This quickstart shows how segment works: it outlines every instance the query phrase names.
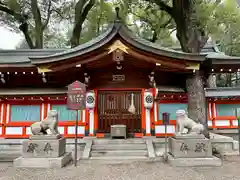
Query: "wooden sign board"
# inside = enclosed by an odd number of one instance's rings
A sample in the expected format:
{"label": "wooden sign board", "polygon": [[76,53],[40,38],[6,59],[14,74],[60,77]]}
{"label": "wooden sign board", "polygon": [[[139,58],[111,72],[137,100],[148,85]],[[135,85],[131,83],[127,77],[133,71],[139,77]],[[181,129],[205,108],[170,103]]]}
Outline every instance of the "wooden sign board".
{"label": "wooden sign board", "polygon": [[117,82],[115,81],[120,82],[118,81],[122,82],[120,81],[125,81],[125,75],[112,75],[112,81],[113,81]]}
{"label": "wooden sign board", "polygon": [[162,114],[163,124],[166,125],[170,124],[170,113],[165,112],[163,113]]}
{"label": "wooden sign board", "polygon": [[67,108],[70,110],[80,110],[85,109],[86,103],[86,85],[78,81],[76,81],[69,85],[68,84],[67,101]]}

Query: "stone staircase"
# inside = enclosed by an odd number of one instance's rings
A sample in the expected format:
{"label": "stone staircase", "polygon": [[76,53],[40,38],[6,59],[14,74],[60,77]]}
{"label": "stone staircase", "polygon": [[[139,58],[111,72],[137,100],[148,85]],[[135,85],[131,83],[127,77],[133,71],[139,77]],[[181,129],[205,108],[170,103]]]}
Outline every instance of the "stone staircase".
{"label": "stone staircase", "polygon": [[147,145],[145,139],[96,139],[92,141],[92,143],[91,150],[89,155],[89,159],[96,160],[145,160],[149,159],[148,150]]}
{"label": "stone staircase", "polygon": [[[142,138],[122,139],[102,139],[94,137],[87,137],[78,140],[78,159],[80,164],[85,161],[89,163],[89,160],[98,160],[103,162],[116,161],[116,163],[120,162],[143,161],[156,161],[162,160],[163,155],[165,150],[164,147],[164,139],[162,138],[146,137]],[[22,139],[0,139],[0,162],[5,161],[12,162],[16,158],[21,156],[21,143]],[[219,150],[222,155],[238,155],[239,153],[238,149],[239,145],[238,141],[233,140],[232,138],[212,133],[210,133],[212,144]],[[67,152],[72,152],[74,159],[74,139],[67,139]]]}
{"label": "stone staircase", "polygon": [[12,162],[12,161],[20,156],[21,156],[21,147],[20,143],[16,144],[11,143],[7,144],[2,143],[1,145],[0,143],[0,162]]}

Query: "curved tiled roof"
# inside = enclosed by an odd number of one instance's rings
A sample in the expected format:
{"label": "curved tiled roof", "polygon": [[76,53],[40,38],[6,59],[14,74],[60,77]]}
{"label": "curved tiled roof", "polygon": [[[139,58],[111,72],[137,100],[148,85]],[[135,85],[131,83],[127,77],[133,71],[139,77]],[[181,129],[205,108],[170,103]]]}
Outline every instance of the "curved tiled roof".
{"label": "curved tiled roof", "polygon": [[213,61],[218,60],[218,64],[219,63],[224,60],[231,60],[239,64],[240,60],[240,57],[227,56],[219,51],[216,47],[205,45],[201,53],[188,53],[182,52],[180,48],[166,48],[136,36],[123,24],[119,18],[117,18],[114,23],[111,24],[106,32],[95,38],[89,41],[74,48],[68,49],[43,49],[11,50],[0,50],[0,66],[3,67],[20,66],[25,67],[34,66],[38,64],[48,63],[62,61],[75,57],[81,56],[98,49],[102,47],[111,41],[115,36],[121,37],[124,41],[137,49],[156,55],[168,57],[180,60],[198,61],[199,62],[207,60],[211,60]]}
{"label": "curved tiled roof", "polygon": [[204,54],[200,54],[186,53],[163,47],[133,35],[129,29],[123,24],[119,21],[115,21],[106,32],[99,36],[88,42],[71,49],[66,50],[58,53],[44,56],[33,56],[29,57],[31,60],[33,64],[49,63],[54,62],[60,61],[78,56],[80,56],[88,53],[99,48],[100,48],[112,40],[117,34],[128,43],[137,48],[147,52],[162,56],[171,57],[171,58],[189,60],[194,61],[203,61],[205,60],[205,56]]}
{"label": "curved tiled roof", "polygon": [[13,65],[16,64],[21,65],[31,65],[31,62],[29,58],[27,57],[32,56],[38,57],[43,56],[44,56],[48,55],[53,54],[64,51],[64,49],[19,49],[17,50],[0,50],[0,64],[9,64]]}

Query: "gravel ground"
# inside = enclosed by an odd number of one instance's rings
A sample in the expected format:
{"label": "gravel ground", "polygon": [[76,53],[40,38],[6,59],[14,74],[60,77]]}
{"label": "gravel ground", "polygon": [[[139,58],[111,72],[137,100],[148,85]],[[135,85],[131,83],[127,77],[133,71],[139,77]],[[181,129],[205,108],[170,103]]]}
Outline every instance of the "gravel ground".
{"label": "gravel ground", "polygon": [[67,180],[123,180],[240,180],[240,157],[230,157],[223,161],[223,166],[221,167],[190,168],[175,168],[163,163],[159,162],[140,162],[136,163],[124,164],[107,165],[95,163],[89,163],[81,164],[76,168],[71,165],[61,169],[51,169],[47,170],[41,169],[14,169],[12,163],[0,163],[0,180]]}

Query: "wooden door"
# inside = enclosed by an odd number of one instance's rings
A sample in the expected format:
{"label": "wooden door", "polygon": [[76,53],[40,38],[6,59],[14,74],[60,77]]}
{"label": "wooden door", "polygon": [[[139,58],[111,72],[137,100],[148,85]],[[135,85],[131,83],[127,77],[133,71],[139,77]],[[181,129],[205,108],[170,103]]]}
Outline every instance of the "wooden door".
{"label": "wooden door", "polygon": [[[110,127],[111,125],[120,124],[125,124],[127,127],[128,133],[142,132],[141,131],[141,91],[99,91],[98,94],[98,132],[101,133],[109,133],[110,131]],[[136,110],[134,114],[128,111],[130,104],[131,106],[132,97],[132,93],[133,95],[133,103],[135,107]]]}

